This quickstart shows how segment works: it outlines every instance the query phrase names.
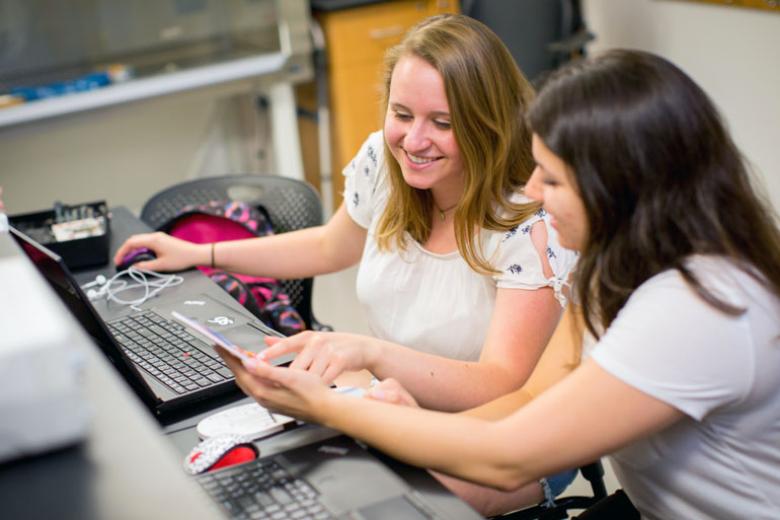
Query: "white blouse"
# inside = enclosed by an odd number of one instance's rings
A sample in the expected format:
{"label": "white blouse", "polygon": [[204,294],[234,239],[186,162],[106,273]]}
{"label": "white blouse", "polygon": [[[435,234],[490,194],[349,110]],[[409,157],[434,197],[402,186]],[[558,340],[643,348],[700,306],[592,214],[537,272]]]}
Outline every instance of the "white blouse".
{"label": "white blouse", "polygon": [[[457,251],[445,254],[431,253],[407,234],[407,250],[380,251],[375,238],[375,228],[388,200],[387,168],[384,159],[383,135],[381,131],[370,135],[356,156],[344,170],[346,181],[344,199],[350,217],[368,232],[357,278],[357,296],[366,313],[370,329],[376,337],[422,351],[451,358],[474,361],[478,359],[488,330],[495,302],[497,288],[532,290],[547,286],[554,287],[556,297],[563,307],[566,301],[562,289],[576,258],[576,253],[562,248],[544,210],[540,210],[509,232],[481,231],[480,236],[486,257],[499,272],[493,275],[475,273]],[[538,252],[531,240],[530,228],[540,220],[546,224],[548,237],[547,257],[555,276],[545,277]],[[529,200],[519,192],[512,199],[518,202]]]}

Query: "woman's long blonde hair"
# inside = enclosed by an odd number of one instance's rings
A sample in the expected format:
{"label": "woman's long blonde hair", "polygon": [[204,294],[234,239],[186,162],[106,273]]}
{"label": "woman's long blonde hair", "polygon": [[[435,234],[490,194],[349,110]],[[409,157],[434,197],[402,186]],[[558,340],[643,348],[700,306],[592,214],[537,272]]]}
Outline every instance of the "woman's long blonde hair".
{"label": "woman's long blonde hair", "polygon": [[[510,202],[509,197],[525,185],[534,167],[531,151],[531,134],[525,120],[525,113],[534,95],[533,88],[519,70],[507,48],[489,28],[474,19],[461,15],[439,15],[427,19],[412,28],[402,42],[386,52],[385,61],[382,108],[387,112],[391,79],[395,66],[402,57],[412,55],[424,60],[438,71],[442,77],[449,106],[453,133],[461,154],[464,166],[464,192],[455,211],[455,234],[459,251],[471,268],[482,274],[496,273],[481,248],[476,231],[481,229],[506,231],[516,226],[540,208],[537,202],[518,204]],[[377,240],[380,249],[387,250],[394,246],[405,249],[404,233],[408,232],[414,240],[424,243],[430,235],[433,203],[430,191],[411,188],[404,180],[399,166],[385,143],[385,159],[388,165],[390,186],[388,203],[378,223]]]}

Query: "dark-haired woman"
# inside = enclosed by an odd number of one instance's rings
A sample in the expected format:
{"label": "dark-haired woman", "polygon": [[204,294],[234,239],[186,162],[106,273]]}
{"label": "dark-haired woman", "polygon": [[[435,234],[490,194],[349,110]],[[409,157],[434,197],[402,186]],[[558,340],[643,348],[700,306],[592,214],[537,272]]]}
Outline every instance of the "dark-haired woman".
{"label": "dark-haired woman", "polygon": [[334,394],[309,373],[255,363],[246,366],[229,359],[242,388],[264,405],[345,431],[403,460],[505,490],[513,489],[538,477],[610,454],[621,484],[644,518],[776,518],[780,509],[780,231],[769,207],[756,195],[742,159],[707,95],[677,67],[662,58],[637,51],[613,51],[563,70],[547,85],[530,110],[536,169],[526,189],[527,195],[542,201],[563,244],[582,253],[575,276],[575,296],[582,307],[585,324],[596,340],[581,366],[555,386],[507,418],[492,422]]}

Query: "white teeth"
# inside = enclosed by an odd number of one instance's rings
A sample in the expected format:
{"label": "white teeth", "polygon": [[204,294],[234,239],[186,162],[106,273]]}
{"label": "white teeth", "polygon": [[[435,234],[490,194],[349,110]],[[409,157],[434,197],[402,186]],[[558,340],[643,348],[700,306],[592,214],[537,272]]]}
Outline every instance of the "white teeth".
{"label": "white teeth", "polygon": [[410,161],[416,164],[424,164],[432,162],[436,159],[433,158],[419,157],[411,154],[407,152],[407,156],[409,157]]}

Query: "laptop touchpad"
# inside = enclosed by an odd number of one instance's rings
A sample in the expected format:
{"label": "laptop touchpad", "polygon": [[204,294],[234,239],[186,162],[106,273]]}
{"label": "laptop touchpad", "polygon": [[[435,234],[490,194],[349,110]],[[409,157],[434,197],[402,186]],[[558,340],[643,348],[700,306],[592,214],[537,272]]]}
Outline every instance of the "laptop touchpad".
{"label": "laptop touchpad", "polygon": [[421,511],[408,501],[405,496],[397,496],[378,503],[358,509],[361,517],[374,520],[395,520],[401,518],[411,520],[429,520],[431,517]]}
{"label": "laptop touchpad", "polygon": [[169,319],[172,311],[176,311],[219,332],[235,343],[246,349],[254,351],[263,350],[266,346],[262,339],[264,335],[259,329],[248,324],[249,319],[246,315],[239,312],[205,294],[198,294],[181,301],[169,302],[155,306],[156,311]]}

